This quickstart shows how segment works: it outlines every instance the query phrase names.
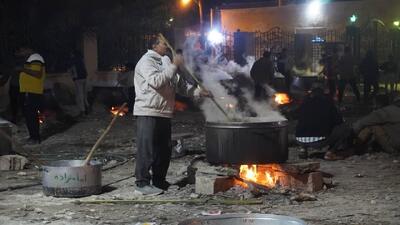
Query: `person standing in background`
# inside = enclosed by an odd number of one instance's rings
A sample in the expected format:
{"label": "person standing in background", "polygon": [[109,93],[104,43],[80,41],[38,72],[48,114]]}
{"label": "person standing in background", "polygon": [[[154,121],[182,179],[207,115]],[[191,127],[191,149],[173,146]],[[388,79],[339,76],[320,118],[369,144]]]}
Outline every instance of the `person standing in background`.
{"label": "person standing in background", "polygon": [[24,113],[26,123],[29,133],[29,138],[26,143],[33,144],[40,144],[41,140],[40,134],[40,130],[38,117],[38,113],[41,107],[44,88],[44,82],[46,74],[45,67],[45,62],[42,56],[34,51],[31,47],[27,46],[28,47],[21,47],[18,52],[18,55],[25,56],[26,60],[23,66],[20,71],[19,81],[21,98],[23,103]]}
{"label": "person standing in background", "polygon": [[280,54],[279,55],[277,65],[277,69],[285,78],[285,84],[287,93],[291,94],[290,93],[290,89],[292,81],[290,64],[289,59],[286,48],[283,48]]}
{"label": "person standing in background", "polygon": [[18,56],[17,50],[14,54],[14,57],[11,57],[3,62],[1,71],[2,73],[2,77],[0,82],[4,85],[9,81],[9,88],[8,90],[10,106],[10,121],[15,124],[18,122],[18,114],[22,109],[20,91],[19,80],[19,76],[20,66],[18,67],[17,65],[23,65],[23,63],[26,59],[22,57]]}
{"label": "person standing in background", "polygon": [[339,74],[338,79],[338,84],[339,90],[338,101],[339,105],[342,103],[343,95],[347,84],[351,84],[350,85],[357,99],[357,101],[360,101],[360,95],[356,82],[356,75],[355,71],[356,65],[356,60],[351,53],[351,51],[350,47],[345,47],[344,52],[344,54],[339,61],[338,66],[338,70]]}
{"label": "person standing in background", "polygon": [[79,108],[82,115],[88,113],[88,108],[89,106],[87,98],[86,84],[87,72],[86,68],[84,63],[82,54],[78,51],[74,50],[76,51],[71,52],[70,57],[70,72],[75,85],[75,92],[76,102]]}
{"label": "person standing in background", "polygon": [[369,98],[371,90],[371,86],[373,87],[373,91],[372,96],[374,99],[378,92],[379,86],[378,82],[379,72],[379,66],[375,55],[373,51],[372,50],[368,50],[365,57],[362,61],[360,65],[360,73],[363,75],[364,79],[364,101],[367,102],[371,100]]}
{"label": "person standing in background", "polygon": [[265,85],[267,85],[272,86],[274,77],[274,73],[275,71],[273,62],[271,58],[271,52],[266,50],[265,52],[264,50],[263,56],[254,63],[250,71],[250,75],[254,82],[254,99],[259,100],[266,100],[268,95]]}
{"label": "person standing in background", "polygon": [[388,57],[388,60],[382,65],[382,69],[384,73],[382,79],[382,80],[385,84],[385,88],[386,94],[392,93],[396,91],[396,86],[398,79],[397,80],[398,74],[398,66],[392,54],[391,53]]}

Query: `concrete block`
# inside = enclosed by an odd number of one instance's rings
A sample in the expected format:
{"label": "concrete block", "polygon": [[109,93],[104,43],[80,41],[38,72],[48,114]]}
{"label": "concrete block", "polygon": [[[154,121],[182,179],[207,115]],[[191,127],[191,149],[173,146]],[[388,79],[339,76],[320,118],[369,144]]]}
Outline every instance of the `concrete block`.
{"label": "concrete block", "polygon": [[312,192],[314,192],[322,190],[323,188],[324,183],[322,173],[320,172],[311,172],[313,173],[309,173],[307,185],[307,191]]}
{"label": "concrete block", "polygon": [[12,126],[10,122],[0,118],[0,155],[7,155],[11,153],[12,151],[12,144],[10,139],[12,135]]}
{"label": "concrete block", "polygon": [[226,191],[232,187],[234,186],[234,180],[232,177],[224,176],[211,175],[207,174],[198,173],[196,174],[195,187],[195,192],[199,194],[214,194],[218,192],[222,192]]}
{"label": "concrete block", "polygon": [[314,192],[322,190],[323,186],[323,180],[322,173],[320,172],[314,172],[303,174],[294,174],[281,172],[277,171],[276,173],[275,171],[275,176],[277,176],[277,182],[280,186],[284,188],[297,190],[310,192]]}
{"label": "concrete block", "polygon": [[22,156],[16,155],[3,155],[5,156],[0,156],[0,170],[22,170],[29,161],[28,159]]}

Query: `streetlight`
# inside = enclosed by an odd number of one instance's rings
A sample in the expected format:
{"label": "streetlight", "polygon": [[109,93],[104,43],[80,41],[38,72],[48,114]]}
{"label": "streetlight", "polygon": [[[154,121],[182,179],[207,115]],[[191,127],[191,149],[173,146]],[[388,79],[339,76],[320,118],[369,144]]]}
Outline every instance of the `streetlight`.
{"label": "streetlight", "polygon": [[349,18],[351,23],[355,23],[357,20],[358,19],[356,15],[354,14]]}
{"label": "streetlight", "polygon": [[319,19],[321,15],[321,11],[322,5],[320,0],[312,0],[308,5],[306,10],[307,16],[308,18],[314,21]]}
{"label": "streetlight", "polygon": [[199,11],[199,15],[200,31],[200,32],[202,36],[203,24],[203,7],[202,0],[181,0],[181,4],[184,6],[188,5],[188,4],[192,1],[198,5]]}

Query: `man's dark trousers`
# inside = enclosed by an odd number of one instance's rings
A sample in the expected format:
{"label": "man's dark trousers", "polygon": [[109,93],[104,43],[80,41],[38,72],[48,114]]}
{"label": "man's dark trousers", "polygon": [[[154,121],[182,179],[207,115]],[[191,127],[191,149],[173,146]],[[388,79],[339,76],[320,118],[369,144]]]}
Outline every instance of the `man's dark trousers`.
{"label": "man's dark trousers", "polygon": [[42,94],[25,93],[21,93],[23,99],[24,113],[26,123],[29,133],[31,139],[41,142],[40,133],[39,120],[38,116],[38,112],[41,108],[42,100]]}
{"label": "man's dark trousers", "polygon": [[10,85],[9,88],[10,105],[11,111],[11,123],[12,121],[15,125],[16,124],[18,115],[18,111],[19,113],[21,111],[23,107],[21,104],[21,99],[23,96],[21,98],[20,90],[19,86],[16,86]]}
{"label": "man's dark trousers", "polygon": [[344,91],[347,83],[350,84],[351,88],[357,99],[357,101],[360,101],[360,93],[357,86],[356,81],[354,78],[352,79],[347,79],[339,80],[339,85],[338,83],[339,89],[338,87],[339,91],[338,99],[339,103],[341,103],[343,98]]}
{"label": "man's dark trousers", "polygon": [[[171,119],[159,117],[141,116],[136,116],[137,134],[137,145],[136,164],[135,173],[137,186],[142,187],[150,184],[150,179],[153,183],[159,183],[165,181],[170,162],[172,149],[171,146]],[[148,170],[152,169],[152,177]]]}

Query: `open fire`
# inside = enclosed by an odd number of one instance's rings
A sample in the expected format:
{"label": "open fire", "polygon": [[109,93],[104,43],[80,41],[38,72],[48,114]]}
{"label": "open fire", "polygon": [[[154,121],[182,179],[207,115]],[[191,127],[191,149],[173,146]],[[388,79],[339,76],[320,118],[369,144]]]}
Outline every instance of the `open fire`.
{"label": "open fire", "polygon": [[188,105],[183,102],[179,101],[175,101],[175,111],[181,111],[181,112],[186,110],[188,107]]}
{"label": "open fire", "polygon": [[45,120],[45,114],[40,112],[39,109],[37,112],[39,124],[43,124]]}
{"label": "open fire", "polygon": [[268,169],[268,166],[262,165],[241,165],[240,168],[239,176],[244,180],[252,182],[271,188],[275,187],[275,186],[277,182],[277,178],[274,173],[273,171]]}
{"label": "open fire", "polygon": [[[116,106],[112,106],[110,112],[114,115],[116,115],[118,112],[120,108],[121,107]],[[129,110],[128,107],[125,106],[120,112],[118,115],[121,116],[123,116],[128,113]]]}
{"label": "open fire", "polygon": [[288,94],[284,93],[275,93],[274,95],[274,99],[277,104],[280,105],[287,104],[291,102],[290,98],[289,98]]}

